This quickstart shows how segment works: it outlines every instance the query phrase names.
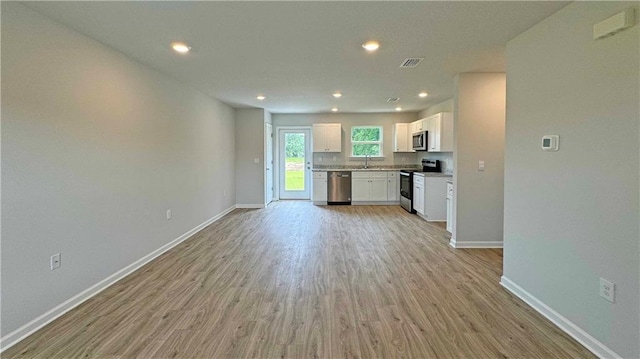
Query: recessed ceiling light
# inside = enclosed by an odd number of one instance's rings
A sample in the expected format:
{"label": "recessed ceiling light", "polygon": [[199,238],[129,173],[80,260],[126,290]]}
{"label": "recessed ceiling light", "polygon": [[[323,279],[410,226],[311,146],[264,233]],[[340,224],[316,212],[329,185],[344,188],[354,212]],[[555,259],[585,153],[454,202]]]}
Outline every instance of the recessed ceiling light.
{"label": "recessed ceiling light", "polygon": [[183,54],[184,54],[188,53],[191,49],[191,47],[186,44],[182,42],[173,42],[171,45],[172,49],[177,52]]}
{"label": "recessed ceiling light", "polygon": [[398,111],[402,111],[402,108],[400,107],[396,107],[395,110]]}
{"label": "recessed ceiling light", "polygon": [[331,95],[336,98],[340,98],[342,95],[342,93],[338,92],[334,93]]}
{"label": "recessed ceiling light", "polygon": [[330,110],[333,112],[337,112],[338,110],[338,108],[334,107]]}
{"label": "recessed ceiling light", "polygon": [[378,49],[380,45],[379,42],[375,41],[369,41],[365,43],[362,46],[364,49],[371,52],[376,50]]}
{"label": "recessed ceiling light", "polygon": [[424,98],[428,96],[428,93],[426,92],[420,92],[418,95],[419,97]]}
{"label": "recessed ceiling light", "polygon": [[262,95],[258,95],[256,98],[261,101],[265,99],[266,97]]}

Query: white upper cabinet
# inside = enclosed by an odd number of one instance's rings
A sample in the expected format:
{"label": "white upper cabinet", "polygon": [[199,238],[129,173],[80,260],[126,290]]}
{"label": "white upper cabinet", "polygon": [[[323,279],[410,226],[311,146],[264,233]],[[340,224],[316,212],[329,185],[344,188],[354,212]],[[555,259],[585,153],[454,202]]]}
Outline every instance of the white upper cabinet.
{"label": "white upper cabinet", "polygon": [[428,132],[428,152],[453,152],[453,117],[451,112],[443,112],[431,116],[425,119],[426,124],[426,128]]}
{"label": "white upper cabinet", "polygon": [[411,123],[395,123],[393,128],[394,132],[394,152],[414,152],[412,149],[412,132],[410,132]]}
{"label": "white upper cabinet", "polygon": [[409,129],[409,134],[411,135],[414,133],[423,131],[427,130],[427,126],[426,119],[421,119],[411,123]]}
{"label": "white upper cabinet", "polygon": [[313,152],[341,152],[342,143],[341,138],[342,134],[340,123],[329,123],[325,124],[313,124]]}

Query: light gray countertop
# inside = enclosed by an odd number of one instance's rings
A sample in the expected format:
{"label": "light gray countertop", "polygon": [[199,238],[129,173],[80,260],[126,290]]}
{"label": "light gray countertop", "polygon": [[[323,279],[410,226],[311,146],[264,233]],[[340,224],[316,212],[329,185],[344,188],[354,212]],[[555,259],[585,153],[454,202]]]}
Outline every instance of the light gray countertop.
{"label": "light gray countertop", "polygon": [[416,175],[420,176],[429,177],[447,177],[452,178],[452,175],[444,173],[438,172],[414,172],[414,176]]}
{"label": "light gray countertop", "polygon": [[[370,168],[366,169],[362,168],[313,168],[312,171],[315,172],[340,171],[349,171],[353,172],[370,171],[398,171],[406,169],[408,170],[412,170],[416,171],[417,169],[415,167],[403,168],[395,168],[379,167],[374,168]],[[421,175],[427,177],[447,177],[451,178],[453,176],[445,173],[437,172],[414,172],[414,174]]]}
{"label": "light gray countertop", "polygon": [[398,171],[406,169],[415,170],[417,169],[415,168],[393,168],[381,167],[379,168],[366,168],[368,169],[362,168],[313,168],[312,171],[316,172],[337,171],[350,171],[354,172],[363,171]]}

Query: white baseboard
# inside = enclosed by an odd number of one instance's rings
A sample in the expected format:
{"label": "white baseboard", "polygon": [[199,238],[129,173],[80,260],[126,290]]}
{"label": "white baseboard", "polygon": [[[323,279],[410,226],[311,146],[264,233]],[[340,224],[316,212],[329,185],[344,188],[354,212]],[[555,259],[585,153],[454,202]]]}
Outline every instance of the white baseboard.
{"label": "white baseboard", "polygon": [[459,249],[460,248],[479,248],[477,249],[486,248],[503,248],[503,241],[458,241],[454,238],[452,238],[449,243],[451,247]]}
{"label": "white baseboard", "polygon": [[260,209],[265,208],[265,204],[236,204],[235,208],[248,209]]}
{"label": "white baseboard", "polygon": [[601,358],[623,358],[593,337],[585,331],[531,294],[515,283],[502,275],[500,283],[503,287],[513,294],[521,299],[538,312],[548,319],[563,331],[580,343],[597,356]]}
{"label": "white baseboard", "polygon": [[360,201],[358,202],[351,202],[351,205],[355,205],[353,206],[360,205],[399,205],[399,202],[381,201]]}
{"label": "white baseboard", "polygon": [[209,225],[223,217],[235,209],[234,205],[204,222],[175,239],[106,278],[46,312],[38,317],[0,339],[0,353],[11,347],[51,322],[94,296],[151,261],[162,254],[194,235]]}

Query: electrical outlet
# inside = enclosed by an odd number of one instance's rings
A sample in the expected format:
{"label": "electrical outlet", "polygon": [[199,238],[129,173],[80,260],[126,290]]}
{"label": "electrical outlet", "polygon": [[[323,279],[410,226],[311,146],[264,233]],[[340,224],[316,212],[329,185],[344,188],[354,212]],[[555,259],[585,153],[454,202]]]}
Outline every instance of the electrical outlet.
{"label": "electrical outlet", "polygon": [[333,156],[333,160],[334,162],[338,159],[337,158],[336,156]]}
{"label": "electrical outlet", "polygon": [[172,217],[172,213],[171,209],[168,209],[166,212],[166,216],[167,220],[170,220]]}
{"label": "electrical outlet", "polygon": [[323,157],[319,157],[318,160],[320,162],[324,161],[323,160]]}
{"label": "electrical outlet", "polygon": [[53,255],[50,257],[50,266],[52,271],[58,268],[60,268],[61,264],[61,255],[62,254],[58,253]]}
{"label": "electrical outlet", "polygon": [[615,300],[615,284],[603,278],[600,278],[600,286],[599,293],[601,297],[613,303]]}

